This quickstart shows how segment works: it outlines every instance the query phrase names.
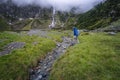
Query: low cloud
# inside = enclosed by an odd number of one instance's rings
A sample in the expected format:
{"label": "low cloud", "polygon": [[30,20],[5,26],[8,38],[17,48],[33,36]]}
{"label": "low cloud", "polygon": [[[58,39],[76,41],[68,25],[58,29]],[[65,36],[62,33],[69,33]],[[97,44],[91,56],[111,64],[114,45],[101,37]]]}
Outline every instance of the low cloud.
{"label": "low cloud", "polygon": [[[106,1],[104,0],[12,0],[13,2],[19,6],[32,5],[37,5],[44,8],[48,8],[53,7],[57,10],[60,11],[64,11],[68,12],[69,11],[73,8],[76,8],[76,12],[85,12],[93,8],[93,7],[101,2]],[[7,0],[3,0],[5,1]]]}

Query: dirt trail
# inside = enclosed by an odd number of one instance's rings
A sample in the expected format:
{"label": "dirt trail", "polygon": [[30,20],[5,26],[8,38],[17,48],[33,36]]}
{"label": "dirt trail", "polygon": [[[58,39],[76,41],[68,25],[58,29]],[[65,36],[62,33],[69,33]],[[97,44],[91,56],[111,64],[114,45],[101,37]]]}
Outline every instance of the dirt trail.
{"label": "dirt trail", "polygon": [[57,43],[56,47],[52,52],[48,53],[44,59],[40,61],[39,61],[38,65],[39,64],[34,70],[32,68],[30,71],[30,80],[48,80],[53,63],[54,65],[55,60],[57,60],[60,56],[64,54],[69,46],[73,45],[73,42],[71,38],[64,37],[62,38],[63,42],[61,43]]}

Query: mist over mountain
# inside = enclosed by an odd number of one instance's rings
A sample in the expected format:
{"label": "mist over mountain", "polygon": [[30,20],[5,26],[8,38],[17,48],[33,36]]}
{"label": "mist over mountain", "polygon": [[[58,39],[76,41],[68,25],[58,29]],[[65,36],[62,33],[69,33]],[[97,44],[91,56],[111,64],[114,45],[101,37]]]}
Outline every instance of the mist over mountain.
{"label": "mist over mountain", "polygon": [[10,0],[9,1],[5,0],[7,1],[1,2],[0,7],[0,15],[4,16],[6,19],[11,20],[22,18],[36,18],[34,17],[43,18],[47,18],[51,16],[48,14],[52,13],[51,9],[43,8],[40,7],[36,5],[30,5],[22,6],[18,6]]}
{"label": "mist over mountain", "polygon": [[47,19],[45,18],[50,19],[52,16],[52,9],[54,8],[57,10],[55,11],[65,12],[70,13],[68,12],[77,13],[81,13],[85,12],[89,10],[99,3],[105,1],[103,0],[83,0],[85,1],[81,0],[73,0],[75,1],[71,0],[1,0],[0,3],[0,15],[4,16],[6,19],[10,20],[10,22],[14,20],[15,18],[15,20],[21,18],[36,18],[34,17],[42,18]]}
{"label": "mist over mountain", "polygon": [[57,10],[60,11],[64,12],[62,11],[67,12],[69,12],[72,8],[76,8],[76,12],[82,13],[80,12],[85,12],[93,8],[93,7],[101,2],[106,1],[104,0],[2,0],[1,3],[4,3],[10,1],[8,2],[13,2],[15,4],[20,7],[23,6],[31,5],[35,5],[39,6],[43,8],[49,8],[53,7]]}
{"label": "mist over mountain", "polygon": [[[1,0],[0,5],[0,15],[6,19],[7,21],[12,23],[13,22],[18,20],[22,18],[22,19],[35,18],[42,20],[50,20],[47,22],[46,28],[52,21],[52,16],[53,8],[56,10],[55,19],[61,26],[61,23],[66,24],[64,25],[68,28],[70,28],[74,25],[75,25],[80,28],[94,29],[107,26],[108,25],[115,20],[117,20],[119,19],[120,9],[120,4],[119,0],[113,0],[115,1],[109,0],[74,0],[64,0],[66,1],[60,0]],[[39,22],[39,20],[34,20],[36,21],[38,21],[34,23],[40,23]],[[42,21],[44,22],[41,24],[46,24],[46,22]],[[37,24],[37,26],[40,25],[38,24]]]}

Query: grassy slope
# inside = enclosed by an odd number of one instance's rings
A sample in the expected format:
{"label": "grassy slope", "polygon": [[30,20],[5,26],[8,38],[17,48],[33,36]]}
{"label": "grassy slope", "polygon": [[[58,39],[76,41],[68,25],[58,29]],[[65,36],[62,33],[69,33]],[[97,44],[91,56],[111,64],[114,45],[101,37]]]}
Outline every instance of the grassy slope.
{"label": "grassy slope", "polygon": [[4,21],[6,20],[0,17],[0,31],[10,30],[10,28],[6,21]]}
{"label": "grassy slope", "polygon": [[0,80],[27,80],[28,76],[28,69],[36,65],[38,60],[42,58],[46,55],[46,53],[52,50],[55,46],[55,42],[58,41],[62,41],[61,38],[63,36],[68,36],[68,33],[72,33],[69,31],[65,31],[61,32],[55,31],[48,31],[48,36],[51,38],[47,39],[42,37],[34,36],[36,35],[30,36],[26,35],[26,32],[24,32],[20,34],[18,34],[14,32],[1,32],[0,35],[0,50],[3,50],[3,47],[8,44],[8,43],[17,41],[20,42],[26,42],[26,44],[24,48],[15,50],[10,54],[5,56],[1,56],[0,59]]}
{"label": "grassy slope", "polygon": [[[5,56],[1,56],[0,59],[0,80],[26,80],[28,75],[28,68],[29,68],[36,65],[38,60],[39,59],[43,57],[47,52],[52,50],[55,46],[55,44],[52,40],[48,40],[44,38],[40,37],[42,38],[35,36],[26,36],[28,35],[21,36],[14,33],[15,34],[11,34],[7,32],[3,32],[5,33],[0,33],[0,38],[1,40],[5,40],[5,42],[3,41],[4,42],[0,42],[0,48],[2,48],[4,45],[14,41],[26,42],[26,44],[24,48],[15,50],[10,54]],[[35,41],[38,44],[34,44]],[[1,44],[2,43],[2,46]]]}
{"label": "grassy slope", "polygon": [[8,32],[0,32],[0,51],[4,49],[2,48],[9,43],[12,42],[13,42],[17,40],[18,40],[19,37],[18,36],[20,35],[12,33],[11,34]]}
{"label": "grassy slope", "polygon": [[85,13],[81,14],[78,15],[77,26],[78,28],[85,29],[85,28],[88,29],[93,30],[99,28],[103,28],[107,26],[112,22],[116,21],[116,20],[120,19],[120,14],[119,9],[120,11],[120,7],[119,3],[120,5],[120,0],[113,0],[115,1],[111,0],[103,0],[106,2],[102,3],[101,3],[97,5],[92,9]]}
{"label": "grassy slope", "polygon": [[120,80],[120,49],[120,33],[119,33],[115,36],[111,36],[104,33],[94,33],[90,35],[84,35],[79,37],[80,41],[80,44],[75,45],[77,46],[72,47],[68,50],[66,54],[56,61],[56,62],[53,67],[53,69],[51,73],[50,80]]}
{"label": "grassy slope", "polygon": [[116,21],[111,23],[112,24],[104,28],[106,30],[115,30],[113,31],[117,30],[115,31],[120,30],[120,19]]}
{"label": "grassy slope", "polygon": [[61,36],[62,37],[65,36],[71,37],[72,35],[71,36],[72,32],[68,30],[64,31],[58,31],[60,32],[56,31],[58,32],[54,31],[50,31],[48,35],[49,37],[50,35],[51,39],[55,41],[56,42],[61,42],[62,40]]}
{"label": "grassy slope", "polygon": [[31,20],[27,25],[26,24],[22,30],[30,30],[32,26],[31,26],[34,21],[35,20]]}

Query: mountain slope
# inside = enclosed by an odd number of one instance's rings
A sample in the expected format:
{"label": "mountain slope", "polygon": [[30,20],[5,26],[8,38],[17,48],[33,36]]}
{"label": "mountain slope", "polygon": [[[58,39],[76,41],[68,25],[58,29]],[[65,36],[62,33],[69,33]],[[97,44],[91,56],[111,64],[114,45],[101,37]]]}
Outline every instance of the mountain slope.
{"label": "mountain slope", "polygon": [[9,0],[5,3],[0,3],[0,14],[6,18],[6,20],[7,18],[9,22],[12,22],[17,19],[18,20],[20,18],[25,18],[23,19],[28,18],[33,18],[37,17],[46,19],[50,18],[51,14],[50,13],[52,12],[51,9],[42,8],[38,6],[34,5],[20,6],[18,6],[11,2],[13,1]]}
{"label": "mountain slope", "polygon": [[10,28],[7,23],[5,19],[4,18],[0,16],[0,31],[9,30]]}
{"label": "mountain slope", "polygon": [[78,17],[79,17],[77,21],[77,24],[76,25],[80,28],[93,29],[102,28],[100,27],[105,27],[110,24],[110,23],[119,19],[120,17],[120,1],[118,0],[107,0],[103,3],[101,3],[95,6],[96,7],[91,10],[85,13],[79,15]]}

